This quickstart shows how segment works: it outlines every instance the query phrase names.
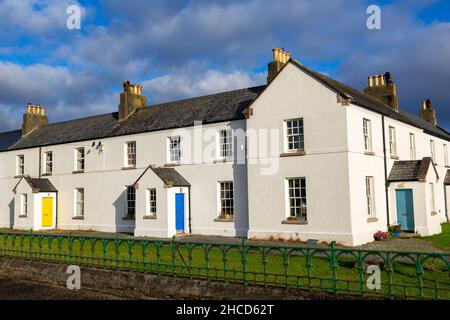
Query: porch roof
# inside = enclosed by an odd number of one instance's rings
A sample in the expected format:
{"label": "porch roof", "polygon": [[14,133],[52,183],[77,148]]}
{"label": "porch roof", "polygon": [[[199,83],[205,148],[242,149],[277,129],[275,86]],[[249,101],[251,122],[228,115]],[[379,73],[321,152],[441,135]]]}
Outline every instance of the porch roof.
{"label": "porch roof", "polygon": [[390,182],[396,182],[419,181],[425,181],[429,169],[431,165],[435,171],[437,178],[438,176],[434,163],[430,157],[426,157],[421,160],[403,161],[395,161],[390,173],[388,180]]}
{"label": "porch roof", "polygon": [[444,182],[445,185],[450,185],[450,170],[447,170],[446,176]]}
{"label": "porch roof", "polygon": [[32,189],[34,193],[45,192],[58,192],[58,191],[55,187],[50,181],[49,179],[37,178],[32,178],[29,176],[23,176],[16,185],[13,191],[15,191],[17,187],[20,183],[23,179],[24,180],[29,184]]}
{"label": "porch roof", "polygon": [[146,173],[150,169],[163,181],[166,186],[171,187],[189,187],[190,183],[174,168],[170,167],[159,167],[155,165],[149,165],[135,182],[133,185],[136,185],[139,181]]}

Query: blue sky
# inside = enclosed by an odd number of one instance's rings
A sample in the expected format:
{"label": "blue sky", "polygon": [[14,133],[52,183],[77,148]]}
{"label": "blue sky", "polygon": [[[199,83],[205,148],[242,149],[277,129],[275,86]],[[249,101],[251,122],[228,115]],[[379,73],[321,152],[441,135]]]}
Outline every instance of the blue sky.
{"label": "blue sky", "polygon": [[[313,1],[291,0],[268,1],[264,0],[176,0],[166,1],[138,0],[132,1],[0,0],[0,131],[19,128],[25,105],[29,102],[46,105],[51,122],[116,111],[122,82],[126,80],[142,83],[150,104],[262,84],[265,82],[267,65],[273,47],[283,47],[289,50],[296,59],[308,66],[362,90],[369,75],[390,71],[398,87],[400,108],[418,115],[421,99],[431,98],[437,111],[439,124],[450,131],[450,96],[448,89],[450,78],[450,1],[426,0],[371,1],[359,0],[317,0]],[[81,30],[67,30],[66,25],[66,7],[77,3],[82,9]],[[366,29],[367,6],[374,3],[381,7],[381,30]]]}

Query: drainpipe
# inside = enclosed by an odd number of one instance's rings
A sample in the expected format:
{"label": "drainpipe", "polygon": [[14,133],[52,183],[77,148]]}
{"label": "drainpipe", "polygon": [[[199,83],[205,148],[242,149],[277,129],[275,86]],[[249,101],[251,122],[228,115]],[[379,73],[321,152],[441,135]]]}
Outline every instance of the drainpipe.
{"label": "drainpipe", "polygon": [[387,166],[387,154],[386,145],[385,124],[385,117],[386,116],[382,115],[382,129],[383,145],[384,165],[385,185],[386,208],[387,216],[387,225],[389,228],[390,222],[390,218],[389,197],[389,190]]}
{"label": "drainpipe", "polygon": [[188,186],[188,190],[189,194],[188,201],[189,210],[188,211],[188,224],[189,234],[193,233],[192,232],[191,215],[191,186]]}
{"label": "drainpipe", "polygon": [[443,184],[444,191],[444,195],[445,209],[445,215],[448,222],[450,222],[449,216],[448,213],[448,204],[447,193],[446,186],[447,185]]}
{"label": "drainpipe", "polygon": [[42,159],[41,154],[41,147],[39,147],[39,158],[38,162],[39,166],[39,170],[38,174],[39,180],[41,177],[41,170],[42,162],[41,164]]}

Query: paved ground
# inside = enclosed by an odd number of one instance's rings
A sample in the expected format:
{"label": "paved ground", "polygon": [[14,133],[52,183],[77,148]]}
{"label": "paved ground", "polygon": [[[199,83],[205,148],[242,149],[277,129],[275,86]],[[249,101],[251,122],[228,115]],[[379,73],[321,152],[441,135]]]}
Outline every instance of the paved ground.
{"label": "paved ground", "polygon": [[87,300],[85,299],[94,300],[102,300],[106,299],[111,300],[116,300],[123,299],[123,297],[86,290],[70,290],[61,286],[56,286],[34,282],[16,279],[9,277],[0,277],[0,300]]}

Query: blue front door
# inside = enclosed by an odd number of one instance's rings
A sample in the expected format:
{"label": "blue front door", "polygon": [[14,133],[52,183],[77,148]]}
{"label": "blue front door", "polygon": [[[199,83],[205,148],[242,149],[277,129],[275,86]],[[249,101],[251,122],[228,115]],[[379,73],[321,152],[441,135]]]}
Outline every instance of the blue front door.
{"label": "blue front door", "polygon": [[185,197],[183,193],[178,193],[175,195],[175,199],[176,223],[176,231],[180,231],[184,232],[184,224],[185,220],[184,218],[185,208],[184,210],[185,204],[184,197]]}
{"label": "blue front door", "polygon": [[398,224],[402,225],[401,226],[401,230],[406,231],[414,231],[414,214],[413,197],[413,193],[411,189],[403,189],[401,190],[396,190],[397,215]]}

